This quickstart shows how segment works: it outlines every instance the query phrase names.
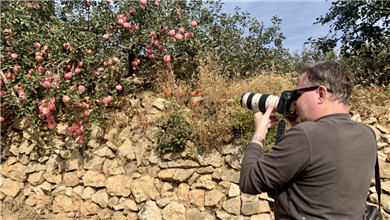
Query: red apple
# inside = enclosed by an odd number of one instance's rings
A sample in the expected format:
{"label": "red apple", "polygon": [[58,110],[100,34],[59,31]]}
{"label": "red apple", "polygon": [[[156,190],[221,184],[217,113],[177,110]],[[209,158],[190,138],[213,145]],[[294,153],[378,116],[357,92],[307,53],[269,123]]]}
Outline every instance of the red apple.
{"label": "red apple", "polygon": [[70,101],[70,97],[68,95],[64,95],[62,98],[62,100],[65,104],[66,103]]}
{"label": "red apple", "polygon": [[182,34],[176,34],[175,36],[176,40],[180,40],[178,41],[182,40],[183,36]]}
{"label": "red apple", "polygon": [[21,67],[17,65],[15,65],[13,69],[13,72],[16,74],[20,72]]}
{"label": "red apple", "polygon": [[171,30],[168,32],[169,36],[173,37],[175,34],[175,30]]}
{"label": "red apple", "polygon": [[39,55],[35,57],[35,60],[39,63],[41,63],[43,61],[43,57]]}
{"label": "red apple", "polygon": [[88,1],[86,4],[87,7],[90,7],[91,5],[90,1],[89,3]]}
{"label": "red apple", "polygon": [[147,0],[141,0],[140,2],[142,6],[146,6],[147,4]]}
{"label": "red apple", "polygon": [[108,34],[104,34],[103,37],[103,39],[107,40],[109,37],[109,35]]}
{"label": "red apple", "polygon": [[196,27],[197,26],[197,22],[195,21],[191,21],[191,27]]}
{"label": "red apple", "polygon": [[164,55],[163,59],[165,63],[169,63],[171,60],[171,59],[170,55]]}

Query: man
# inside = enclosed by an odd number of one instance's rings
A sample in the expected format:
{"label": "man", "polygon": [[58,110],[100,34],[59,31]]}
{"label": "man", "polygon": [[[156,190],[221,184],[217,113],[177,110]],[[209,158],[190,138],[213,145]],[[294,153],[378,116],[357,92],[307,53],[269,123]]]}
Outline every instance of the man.
{"label": "man", "polygon": [[271,114],[273,106],[269,107],[265,113],[257,112],[254,117],[255,125],[254,137],[247,148],[243,158],[240,179],[240,187],[242,192],[255,195],[264,192],[275,191],[275,202],[274,213],[276,219],[364,219],[365,202],[373,173],[376,157],[376,138],[373,130],[367,126],[351,120],[349,116],[347,107],[353,88],[353,77],[350,71],[335,61],[325,61],[312,65],[305,66],[298,81],[295,102],[298,118],[294,120],[288,120],[292,128],[283,135],[280,140],[268,153],[264,154],[262,147],[269,128],[275,126],[276,120]]}

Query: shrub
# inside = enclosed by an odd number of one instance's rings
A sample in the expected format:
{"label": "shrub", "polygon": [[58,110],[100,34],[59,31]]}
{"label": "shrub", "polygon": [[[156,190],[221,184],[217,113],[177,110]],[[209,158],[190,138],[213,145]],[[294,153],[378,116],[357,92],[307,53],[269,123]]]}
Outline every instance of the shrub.
{"label": "shrub", "polygon": [[179,151],[183,149],[186,145],[187,141],[190,140],[190,135],[192,131],[191,125],[186,121],[186,117],[178,107],[174,107],[170,114],[168,116],[162,117],[157,126],[161,129],[157,133],[157,144],[162,153],[169,151]]}

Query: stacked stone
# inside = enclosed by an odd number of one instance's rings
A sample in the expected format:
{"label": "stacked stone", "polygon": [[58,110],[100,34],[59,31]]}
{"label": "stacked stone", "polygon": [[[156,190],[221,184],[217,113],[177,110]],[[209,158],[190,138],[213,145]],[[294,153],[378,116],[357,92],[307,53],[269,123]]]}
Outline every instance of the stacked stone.
{"label": "stacked stone", "polygon": [[[156,148],[156,133],[157,127],[153,124],[166,112],[167,100],[144,97],[142,102],[138,99],[129,99],[127,105],[132,107],[132,113],[118,112],[116,116],[120,125],[104,130],[94,126],[91,131],[91,139],[87,145],[81,145],[73,139],[68,137],[66,131],[67,124],[58,124],[55,131],[38,131],[32,128],[26,128],[24,120],[17,120],[2,137],[1,192],[2,210],[7,209],[10,204],[18,204],[19,210],[31,210],[42,219],[167,219],[171,220],[196,219],[273,219],[272,208],[273,200],[265,193],[254,196],[241,193],[238,185],[239,173],[243,150],[240,146],[225,145],[199,156],[190,150],[194,143],[188,142],[188,150],[178,153],[161,154]],[[390,147],[390,135],[387,124],[373,119],[364,122],[373,128],[377,135],[383,194],[382,203],[385,219],[389,219],[390,207]],[[376,194],[373,182],[369,197],[370,201],[375,203]],[[360,121],[359,116],[354,116],[354,120]],[[5,213],[1,216],[6,219]]]}

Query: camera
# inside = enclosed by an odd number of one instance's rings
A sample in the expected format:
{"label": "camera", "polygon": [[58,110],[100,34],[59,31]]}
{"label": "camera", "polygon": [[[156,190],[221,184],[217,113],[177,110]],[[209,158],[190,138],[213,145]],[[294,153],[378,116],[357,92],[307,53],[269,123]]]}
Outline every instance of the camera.
{"label": "camera", "polygon": [[295,106],[291,104],[296,100],[296,95],[295,91],[291,90],[287,90],[282,92],[281,96],[279,97],[272,95],[267,94],[251,93],[248,92],[243,94],[240,101],[242,107],[251,110],[265,112],[269,106],[273,105],[274,107],[273,112],[276,112],[282,114],[287,117],[292,118],[297,118],[297,113],[296,115]]}

